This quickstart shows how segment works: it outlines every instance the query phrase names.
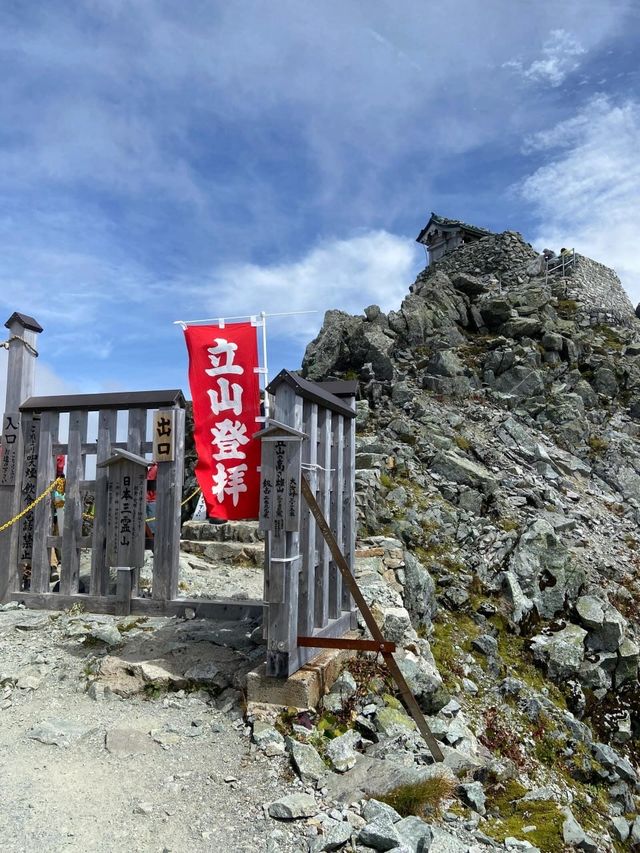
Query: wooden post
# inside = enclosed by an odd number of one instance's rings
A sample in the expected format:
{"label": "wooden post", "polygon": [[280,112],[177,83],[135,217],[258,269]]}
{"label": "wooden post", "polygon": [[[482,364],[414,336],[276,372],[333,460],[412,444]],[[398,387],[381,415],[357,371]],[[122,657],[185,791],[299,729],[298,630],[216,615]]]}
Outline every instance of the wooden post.
{"label": "wooden post", "polygon": [[[315,583],[316,555],[316,523],[306,511],[302,516],[300,527],[300,547],[302,560],[298,593],[298,635],[311,635],[314,625],[315,601],[316,588]],[[318,483],[317,460],[318,434],[318,404],[308,401],[303,402],[303,429],[308,438],[302,445],[302,464],[306,470],[306,475],[311,487],[315,492]]]}
{"label": "wooden post", "polygon": [[184,472],[185,410],[181,408],[158,410],[173,418],[173,428],[175,432],[173,443],[175,457],[174,461],[159,461],[157,470],[156,521],[156,531],[154,539],[154,553],[152,595],[154,599],[168,601],[175,599],[178,593],[181,519],[181,502]]}
{"label": "wooden post", "polygon": [[[300,552],[300,537],[297,531],[284,531],[279,537],[271,533],[269,537],[270,554],[268,559],[269,583],[267,657],[267,676],[286,677],[298,668],[294,653],[297,648],[298,590],[301,557]],[[282,384],[277,388],[275,396],[274,419],[301,432],[303,423],[303,401],[290,386]]]}
{"label": "wooden post", "polygon": [[[356,417],[345,419],[344,432],[343,479],[342,541],[344,554],[352,575],[353,575],[355,567],[356,513],[355,496],[355,464],[356,442]],[[352,612],[351,628],[356,628],[357,620],[354,603],[350,590],[349,585],[342,582],[342,610]],[[344,399],[355,413],[356,407],[356,397]]]}
{"label": "wooden post", "polygon": [[60,592],[64,595],[76,594],[79,588],[80,542],[82,535],[82,520],[83,504],[80,489],[81,482],[84,478],[84,458],[82,450],[87,438],[88,410],[79,410],[69,412],[69,425],[68,448],[65,483],[65,499],[62,547],[62,561],[60,579]]}
{"label": "wooden post", "polygon": [[[47,537],[51,534],[52,524],[52,497],[40,502],[34,509],[34,525],[31,584],[31,593],[49,593],[50,569],[49,550],[47,544]],[[54,479],[55,471],[53,445],[58,442],[59,412],[46,411],[41,414],[40,437],[38,460],[37,494],[41,494]]]}
{"label": "wooden post", "polygon": [[107,522],[107,503],[108,469],[102,465],[111,455],[112,444],[116,441],[117,417],[117,410],[104,410],[99,412],[96,460],[96,470],[93,535],[92,544],[91,573],[90,591],[92,595],[104,595],[108,593],[109,577],[109,569],[106,563]]}
{"label": "wooden post", "polygon": [[116,592],[115,615],[120,616],[128,616],[131,612],[131,601],[132,591],[133,571],[131,567],[127,567],[117,566],[116,571],[117,575]]}
{"label": "wooden post", "polygon": [[[43,329],[33,318],[16,312],[4,323],[9,332],[6,397],[3,422],[2,457],[0,461],[0,523],[4,523],[15,516],[19,508],[23,468],[23,439],[20,427],[19,406],[33,393],[37,336]],[[17,524],[0,533],[0,602],[6,601],[9,593],[15,590],[17,574],[17,558],[19,531]],[[11,462],[10,466],[5,468],[5,462]]]}
{"label": "wooden post", "polygon": [[[319,503],[326,518],[330,516],[330,507],[332,472],[331,448],[332,424],[333,418],[337,419],[342,416],[334,414],[327,408],[323,407],[320,414],[319,429],[318,457],[320,486],[319,491]],[[315,544],[319,555],[315,578],[315,605],[314,624],[316,628],[323,628],[329,621],[329,578],[330,554],[328,546],[324,538],[315,536],[321,540]]]}

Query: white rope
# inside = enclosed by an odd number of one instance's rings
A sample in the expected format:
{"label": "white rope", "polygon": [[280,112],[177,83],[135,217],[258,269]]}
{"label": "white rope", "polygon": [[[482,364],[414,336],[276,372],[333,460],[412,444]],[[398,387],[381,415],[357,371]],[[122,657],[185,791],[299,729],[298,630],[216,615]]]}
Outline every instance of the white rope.
{"label": "white rope", "polygon": [[325,468],[319,464],[311,463],[301,463],[301,467],[306,470],[312,471],[313,470],[320,470],[326,473],[332,473],[337,469],[329,468]]}

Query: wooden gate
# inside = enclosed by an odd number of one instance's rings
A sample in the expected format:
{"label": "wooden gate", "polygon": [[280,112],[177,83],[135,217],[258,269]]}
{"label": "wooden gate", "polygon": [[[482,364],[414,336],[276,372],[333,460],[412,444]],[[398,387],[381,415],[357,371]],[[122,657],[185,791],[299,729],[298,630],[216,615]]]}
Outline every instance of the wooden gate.
{"label": "wooden gate", "polygon": [[352,598],[306,503],[302,500],[297,516],[291,525],[271,512],[268,519],[264,517],[265,484],[274,488],[277,472],[273,471],[273,451],[268,445],[272,442],[298,442],[300,466],[353,574],[355,546],[355,399],[357,381],[314,383],[283,369],[267,388],[271,398],[270,420],[263,439],[261,490],[261,522],[266,538],[264,580],[264,629],[267,642],[267,675],[287,677],[318,653],[315,648],[298,644],[298,638],[340,637],[355,625],[355,610]]}
{"label": "wooden gate", "polygon": [[[32,397],[37,336],[42,329],[33,318],[16,313],[4,324],[10,329],[7,387],[0,460],[0,523],[14,518],[55,480],[57,454],[66,456],[63,529],[53,534],[51,502],[49,495],[20,520],[0,532],[0,602],[20,600],[30,607],[62,609],[81,603],[88,611],[166,614],[181,614],[189,606],[199,615],[223,618],[242,618],[260,614],[263,602],[178,598],[178,582],[182,492],[184,473],[185,400],[180,390],[148,391],[48,397]],[[146,467],[152,454],[157,463],[153,573],[149,598],[138,587],[138,565],[108,566],[108,555],[138,555],[132,562],[139,564],[144,545],[145,492],[134,488],[127,471]],[[61,553],[59,591],[53,592],[50,580],[50,549]],[[90,575],[81,585],[80,562],[82,549],[91,549]],[[114,573],[119,569],[130,569],[130,584],[114,589]],[[86,494],[94,496],[91,531],[85,523]],[[68,422],[68,437],[61,441],[61,422]],[[90,422],[97,440],[87,441]],[[25,590],[24,574],[31,575]]]}

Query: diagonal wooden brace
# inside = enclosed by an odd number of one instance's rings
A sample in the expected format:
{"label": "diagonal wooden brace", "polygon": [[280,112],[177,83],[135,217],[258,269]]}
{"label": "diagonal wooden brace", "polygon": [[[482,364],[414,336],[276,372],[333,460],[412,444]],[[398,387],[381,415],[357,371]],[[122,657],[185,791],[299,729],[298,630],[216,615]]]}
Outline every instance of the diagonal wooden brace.
{"label": "diagonal wooden brace", "polygon": [[[347,562],[318,504],[306,478],[302,474],[301,481],[301,491],[329,548],[334,561],[341,572],[344,581],[361,613],[375,643],[379,645],[386,642],[350,570]],[[440,747],[429,727],[419,706],[391,652],[382,650],[382,655],[417,726],[435,761],[440,762],[445,759]]]}

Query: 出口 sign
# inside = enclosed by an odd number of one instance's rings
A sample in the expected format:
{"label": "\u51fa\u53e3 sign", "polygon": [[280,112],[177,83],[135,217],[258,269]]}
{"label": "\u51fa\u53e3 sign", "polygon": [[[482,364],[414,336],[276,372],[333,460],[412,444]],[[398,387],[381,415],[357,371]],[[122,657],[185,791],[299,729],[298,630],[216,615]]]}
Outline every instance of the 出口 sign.
{"label": "\u51fa\u53e3 sign", "polygon": [[153,462],[167,462],[174,461],[175,457],[174,445],[175,423],[175,410],[162,410],[154,412],[153,431]]}

